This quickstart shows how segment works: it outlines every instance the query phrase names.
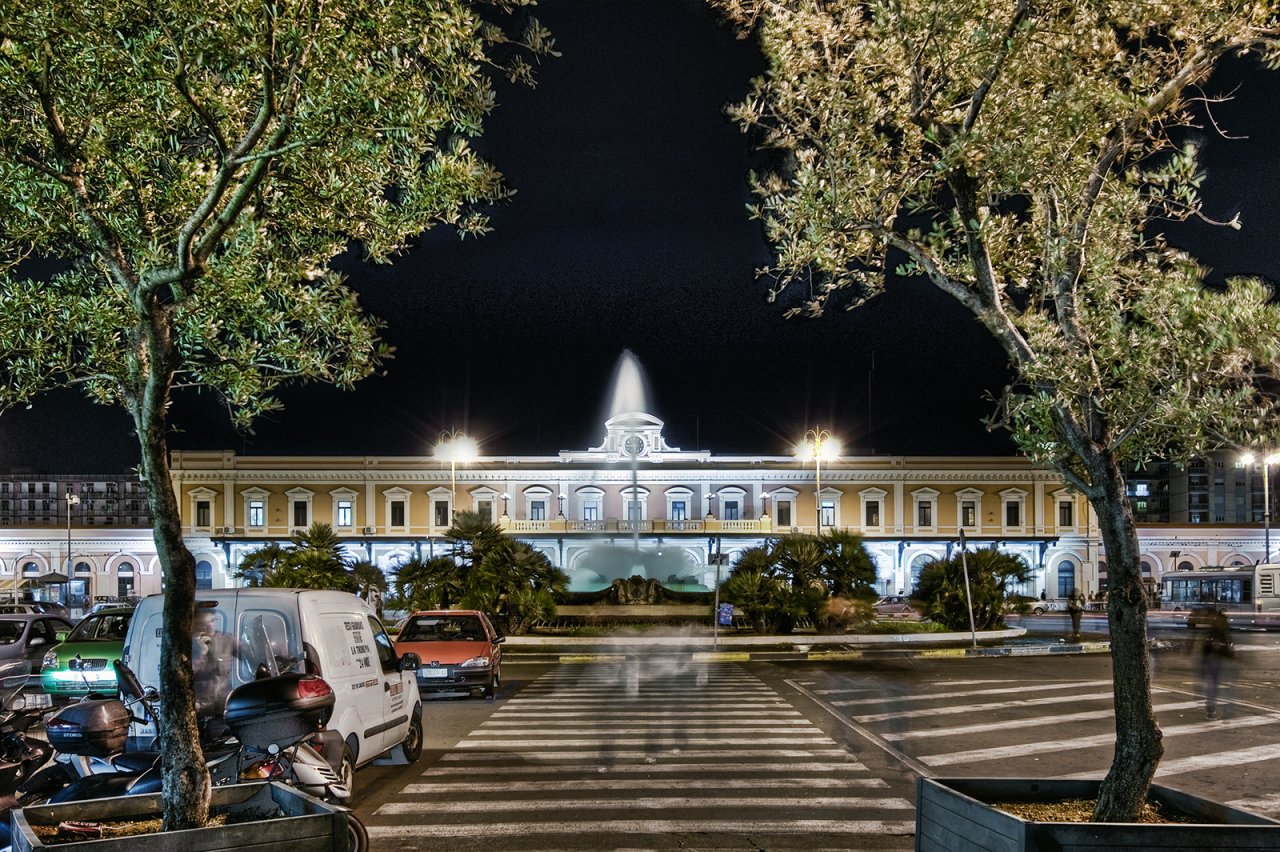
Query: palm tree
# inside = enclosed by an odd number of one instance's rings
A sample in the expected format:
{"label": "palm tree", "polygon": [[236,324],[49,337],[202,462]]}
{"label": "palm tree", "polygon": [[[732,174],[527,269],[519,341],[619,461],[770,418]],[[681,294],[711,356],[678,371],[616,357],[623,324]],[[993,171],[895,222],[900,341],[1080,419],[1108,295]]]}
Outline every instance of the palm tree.
{"label": "palm tree", "polygon": [[482,561],[467,575],[464,605],[493,613],[505,623],[507,632],[524,633],[537,620],[550,618],[555,612],[555,595],[568,587],[568,577],[551,563],[545,554],[527,543],[503,537],[495,542],[486,544]]}
{"label": "palm tree", "polygon": [[971,598],[974,624],[977,629],[996,629],[1004,626],[1004,614],[1009,608],[1016,586],[1029,580],[1033,572],[1022,557],[1000,552],[994,548],[985,548],[965,554],[969,578],[967,594],[964,576],[965,562],[958,556],[930,563],[923,568],[914,598],[923,602],[926,614],[932,619],[953,629],[964,630],[969,628],[969,602]]}
{"label": "palm tree", "polygon": [[254,587],[273,585],[270,581],[289,559],[291,551],[275,542],[271,542],[244,555],[235,574],[235,578],[244,582],[245,586]]}
{"label": "palm tree", "polygon": [[402,562],[395,569],[395,597],[407,610],[446,609],[463,594],[462,573],[459,564],[447,556],[436,556],[424,561],[418,556]]}

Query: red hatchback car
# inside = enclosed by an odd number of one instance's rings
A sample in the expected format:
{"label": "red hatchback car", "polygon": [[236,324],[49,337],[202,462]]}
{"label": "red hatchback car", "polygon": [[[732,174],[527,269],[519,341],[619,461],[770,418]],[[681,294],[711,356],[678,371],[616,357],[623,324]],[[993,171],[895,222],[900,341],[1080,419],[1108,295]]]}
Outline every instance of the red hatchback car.
{"label": "red hatchback car", "polygon": [[478,692],[483,698],[492,699],[501,679],[501,644],[505,638],[499,634],[486,614],[475,610],[449,610],[445,611],[420,611],[409,616],[402,627],[395,642],[396,653],[414,652],[421,661],[417,673],[417,683],[420,694],[425,697],[430,693]]}

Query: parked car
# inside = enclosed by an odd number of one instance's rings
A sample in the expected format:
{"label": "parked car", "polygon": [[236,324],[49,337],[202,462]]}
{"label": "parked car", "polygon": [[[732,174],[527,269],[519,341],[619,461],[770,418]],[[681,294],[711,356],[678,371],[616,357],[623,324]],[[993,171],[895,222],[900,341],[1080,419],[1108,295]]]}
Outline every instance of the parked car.
{"label": "parked car", "polygon": [[914,604],[908,596],[902,595],[881,597],[874,605],[875,614],[879,618],[915,618],[921,615],[919,608]]}
{"label": "parked car", "polygon": [[[7,671],[10,667],[5,664],[13,664],[29,675],[39,673],[46,652],[69,635],[73,626],[67,619],[41,613],[15,613],[0,613],[0,663]],[[49,707],[52,699],[43,690],[37,677],[31,677],[22,691],[23,707]]]}
{"label": "parked car", "polygon": [[59,616],[65,619],[70,619],[69,610],[61,604],[55,602],[35,601],[28,601],[17,603],[6,603],[0,604],[0,614],[47,614]]}
{"label": "parked car", "polygon": [[[354,789],[355,770],[394,750],[410,763],[419,760],[423,745],[421,704],[415,686],[416,657],[398,654],[380,621],[366,602],[352,594],[337,591],[270,588],[198,590],[196,594],[197,626],[214,631],[207,636],[198,628],[193,643],[193,668],[198,706],[204,689],[216,690],[223,702],[231,689],[263,677],[302,671],[323,677],[337,696],[329,722],[316,735],[318,748],[330,762],[349,791]],[[143,685],[158,686],[163,597],[157,594],[141,601],[130,623],[124,659]],[[154,724],[135,723],[131,733],[136,739],[155,737]]]}
{"label": "parked car", "polygon": [[399,633],[395,649],[400,653],[412,652],[418,656],[417,684],[420,694],[474,692],[485,698],[492,698],[501,680],[501,645],[506,639],[497,632],[487,614],[476,610],[448,610],[444,611],[421,611],[409,616]]}
{"label": "parked car", "polygon": [[129,624],[134,612],[133,607],[117,607],[103,609],[85,616],[60,645],[53,648],[44,655],[41,671],[41,683],[45,692],[58,698],[79,698],[91,692],[113,693],[118,690],[113,662],[122,657]]}

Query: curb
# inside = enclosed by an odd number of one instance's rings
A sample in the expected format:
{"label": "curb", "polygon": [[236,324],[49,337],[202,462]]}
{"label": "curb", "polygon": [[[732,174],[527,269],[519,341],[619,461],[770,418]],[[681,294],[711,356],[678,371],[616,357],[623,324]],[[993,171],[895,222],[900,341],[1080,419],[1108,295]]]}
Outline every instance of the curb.
{"label": "curb", "polygon": [[1110,642],[1100,641],[1068,644],[978,647],[937,647],[913,649],[838,649],[814,651],[800,649],[759,651],[735,649],[716,650],[666,649],[638,645],[628,649],[611,647],[607,650],[584,650],[580,652],[561,652],[550,649],[544,652],[504,652],[504,661],[510,664],[562,664],[567,663],[620,664],[657,657],[684,659],[694,662],[802,661],[807,662],[851,661],[881,659],[928,659],[1044,656],[1066,654],[1110,653]]}

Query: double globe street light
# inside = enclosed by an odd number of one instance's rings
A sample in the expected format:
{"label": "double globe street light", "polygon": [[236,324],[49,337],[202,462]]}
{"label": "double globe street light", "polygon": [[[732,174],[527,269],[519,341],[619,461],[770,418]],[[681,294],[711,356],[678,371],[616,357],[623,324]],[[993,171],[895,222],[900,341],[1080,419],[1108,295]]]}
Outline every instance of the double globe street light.
{"label": "double globe street light", "polygon": [[841,443],[825,429],[812,429],[807,432],[804,440],[796,446],[795,455],[803,463],[811,458],[815,463],[815,487],[816,531],[820,536],[822,527],[821,466],[823,460],[831,461],[839,457],[841,449]]}
{"label": "double globe street light", "polygon": [[433,454],[436,459],[449,462],[451,475],[452,509],[455,516],[457,511],[456,474],[456,467],[459,462],[464,463],[475,461],[478,457],[478,445],[476,440],[457,430],[442,434],[434,449]]}
{"label": "double globe street light", "polygon": [[1270,531],[1269,480],[1269,468],[1274,465],[1280,464],[1280,453],[1273,452],[1263,456],[1255,456],[1252,452],[1244,454],[1240,461],[1247,465],[1258,463],[1262,466],[1264,505],[1263,517],[1264,523],[1264,555],[1262,560],[1264,564],[1271,564]]}

